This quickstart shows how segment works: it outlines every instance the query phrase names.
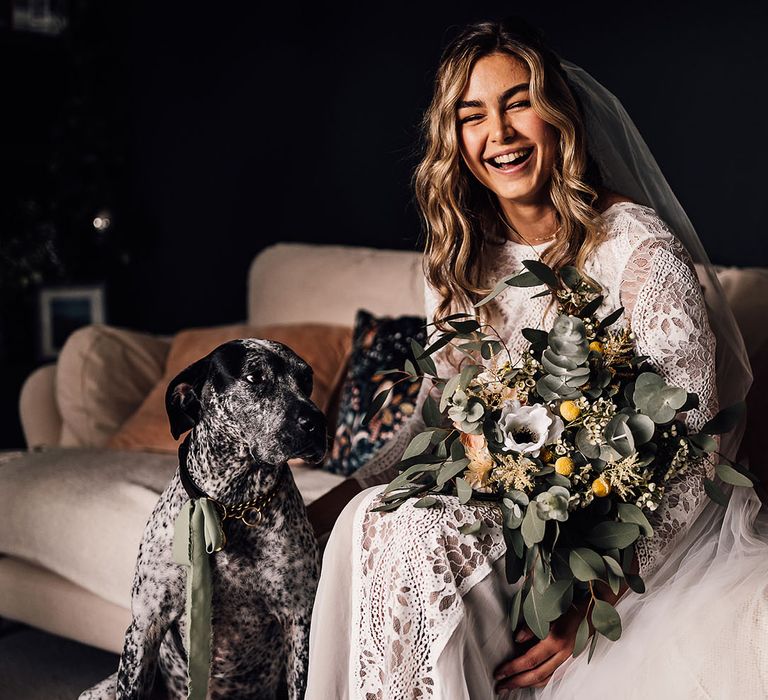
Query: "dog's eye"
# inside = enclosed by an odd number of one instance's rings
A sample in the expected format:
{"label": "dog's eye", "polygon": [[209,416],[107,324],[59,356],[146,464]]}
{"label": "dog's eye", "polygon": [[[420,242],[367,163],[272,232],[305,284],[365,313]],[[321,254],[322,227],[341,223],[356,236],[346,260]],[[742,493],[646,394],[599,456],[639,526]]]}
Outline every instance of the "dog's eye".
{"label": "dog's eye", "polygon": [[251,374],[249,374],[245,376],[245,380],[249,383],[254,384],[260,379],[259,375]]}

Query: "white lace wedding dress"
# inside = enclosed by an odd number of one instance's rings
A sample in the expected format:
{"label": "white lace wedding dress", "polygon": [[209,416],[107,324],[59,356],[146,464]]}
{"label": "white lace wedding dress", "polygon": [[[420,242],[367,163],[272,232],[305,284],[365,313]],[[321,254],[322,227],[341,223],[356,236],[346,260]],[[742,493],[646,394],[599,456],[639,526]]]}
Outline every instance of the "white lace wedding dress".
{"label": "white lace wedding dress", "polygon": [[[412,437],[426,428],[419,411],[432,382],[424,381],[414,415],[356,476],[365,489],[348,504],[334,527],[325,552],[311,627],[308,700],[432,698],[484,700],[494,698],[493,669],[516,652],[506,612],[516,587],[506,584],[499,509],[493,504],[459,504],[455,497],[443,497],[444,509],[414,509],[409,502],[390,514],[369,511]],[[714,473],[713,463],[675,480],[653,519],[655,537],[638,541],[635,549],[648,592],[641,596],[628,592],[617,604],[624,625],[621,640],[611,643],[601,637],[589,666],[586,653],[561,665],[546,688],[513,691],[512,698],[767,698],[768,692],[768,520],[763,510],[755,522],[761,533],[735,547],[733,533],[690,525],[706,499],[702,479]],[[686,422],[694,431],[717,412],[713,341],[699,284],[686,252],[651,207],[620,201],[603,212],[609,233],[588,263],[586,272],[603,285],[605,297],[599,316],[624,305],[625,311],[618,325],[632,325],[639,354],[647,355],[668,381],[699,395],[700,407],[687,413]],[[551,327],[555,313],[544,314],[547,298],[529,299],[536,290],[509,288],[499,299],[502,324],[496,328],[515,356],[527,345],[520,332],[524,327]],[[521,260],[536,257],[531,247],[508,241],[495,247],[489,271],[490,283],[521,268]],[[752,490],[735,488],[729,508],[740,508],[740,517],[753,521],[760,507]],[[669,544],[687,539],[698,541],[680,562],[664,566]],[[482,535],[462,535],[457,528],[480,517],[487,524]],[[430,286],[425,284],[425,314],[431,322],[438,301]],[[712,563],[705,579],[688,573],[702,569],[687,564],[708,556]],[[434,357],[440,377],[454,371],[441,351]],[[547,244],[534,246],[540,254]]]}

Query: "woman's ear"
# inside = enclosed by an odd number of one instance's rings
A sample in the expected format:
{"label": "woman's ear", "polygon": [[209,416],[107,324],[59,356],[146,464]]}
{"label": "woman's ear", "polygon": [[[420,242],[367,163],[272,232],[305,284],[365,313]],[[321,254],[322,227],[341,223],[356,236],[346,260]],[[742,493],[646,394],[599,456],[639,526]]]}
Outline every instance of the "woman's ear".
{"label": "woman's ear", "polygon": [[170,425],[171,433],[175,440],[183,433],[192,428],[199,422],[202,416],[202,405],[201,400],[203,387],[207,379],[210,363],[208,355],[192,364],[176,376],[168,385],[165,396],[165,403]]}

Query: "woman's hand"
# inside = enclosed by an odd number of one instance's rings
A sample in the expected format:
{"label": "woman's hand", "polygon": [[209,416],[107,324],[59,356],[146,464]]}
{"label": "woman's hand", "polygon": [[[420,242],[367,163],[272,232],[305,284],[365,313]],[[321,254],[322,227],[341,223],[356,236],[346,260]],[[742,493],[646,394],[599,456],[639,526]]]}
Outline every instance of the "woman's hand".
{"label": "woman's hand", "polygon": [[[591,599],[587,598],[579,603],[573,603],[567,612],[551,624],[549,635],[522,654],[500,665],[496,670],[494,676],[497,681],[496,691],[525,687],[544,687],[554,672],[573,652],[577,630],[591,603]],[[629,589],[627,581],[623,580],[616,594],[602,581],[594,581],[593,592],[597,598],[615,605]],[[515,636],[515,643],[524,644],[535,637],[534,633],[524,624]],[[639,573],[639,564],[635,553],[630,569],[631,573]],[[589,636],[596,632],[590,621],[589,628]]]}
{"label": "woman's hand", "polygon": [[[589,599],[579,604],[573,604],[566,613],[552,623],[549,634],[524,653],[504,663],[497,668],[494,675],[495,679],[499,681],[496,685],[496,692],[506,689],[529,687],[541,688],[545,686],[556,669],[573,653],[577,628],[586,614]],[[515,637],[515,641],[522,644],[534,638],[534,634],[527,626],[523,626]]]}

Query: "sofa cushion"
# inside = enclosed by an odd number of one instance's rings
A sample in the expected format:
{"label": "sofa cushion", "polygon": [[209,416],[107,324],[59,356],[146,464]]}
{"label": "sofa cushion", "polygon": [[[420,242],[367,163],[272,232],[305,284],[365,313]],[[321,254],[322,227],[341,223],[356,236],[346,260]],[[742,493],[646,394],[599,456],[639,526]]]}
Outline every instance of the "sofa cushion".
{"label": "sofa cushion", "polygon": [[[5,461],[0,457],[0,491],[3,495],[3,506],[0,510],[0,553],[17,557],[48,569],[113,603],[128,607],[135,563],[144,528],[157,500],[176,470],[177,458],[172,455],[113,450],[102,448],[48,448],[41,451],[17,453]],[[290,464],[295,481],[307,504],[338,484],[342,478],[308,466],[300,460],[291,460]]]}
{"label": "sofa cushion", "polygon": [[[356,315],[352,348],[339,402],[338,415],[333,444],[323,468],[334,473],[350,475],[369,460],[378,449],[388,442],[403,423],[413,413],[420,386],[419,382],[396,382],[405,375],[381,374],[380,370],[403,368],[406,360],[415,361],[409,342],[412,338],[421,344],[425,344],[424,318],[419,316],[379,317],[361,308]],[[395,385],[382,407],[366,425],[361,424],[375,395]]]}
{"label": "sofa cushion", "polygon": [[151,335],[102,324],[95,324],[78,329],[69,336],[60,353],[56,374],[56,399],[62,419],[60,446],[102,447],[137,408],[162,375],[170,345],[168,341]]}
{"label": "sofa cushion", "polygon": [[129,418],[107,444],[112,448],[175,453],[183,436],[176,440],[171,436],[164,400],[167,385],[179,372],[223,343],[236,338],[256,337],[274,340],[288,345],[312,367],[314,374],[314,384],[312,399],[324,413],[328,408],[329,400],[351,346],[352,328],[346,326],[307,323],[252,327],[245,325],[234,325],[191,329],[179,332],[173,339],[164,373],[133,416]]}

